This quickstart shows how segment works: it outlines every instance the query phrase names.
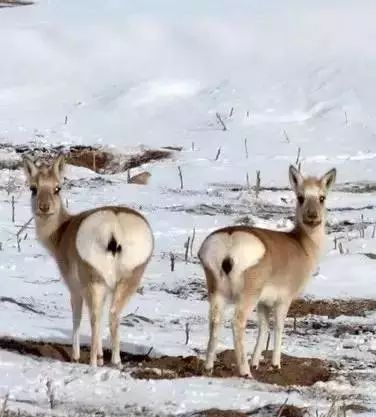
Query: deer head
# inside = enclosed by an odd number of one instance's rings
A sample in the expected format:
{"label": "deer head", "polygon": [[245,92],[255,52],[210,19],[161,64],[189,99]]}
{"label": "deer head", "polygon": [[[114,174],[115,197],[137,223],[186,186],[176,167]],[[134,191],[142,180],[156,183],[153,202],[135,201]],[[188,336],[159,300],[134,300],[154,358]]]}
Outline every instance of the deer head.
{"label": "deer head", "polygon": [[289,175],[291,186],[297,197],[296,221],[298,225],[307,228],[313,229],[325,223],[325,215],[326,211],[325,204],[327,193],[334,183],[336,178],[336,169],[332,169],[320,178],[312,177],[304,177],[294,166],[290,166]]}
{"label": "deer head", "polygon": [[64,161],[64,156],[60,155],[54,160],[50,166],[43,163],[38,167],[35,162],[28,157],[24,157],[24,170],[27,178],[31,193],[32,207],[33,214],[39,218],[47,218],[60,212],[62,205],[61,199],[59,195],[63,179]]}

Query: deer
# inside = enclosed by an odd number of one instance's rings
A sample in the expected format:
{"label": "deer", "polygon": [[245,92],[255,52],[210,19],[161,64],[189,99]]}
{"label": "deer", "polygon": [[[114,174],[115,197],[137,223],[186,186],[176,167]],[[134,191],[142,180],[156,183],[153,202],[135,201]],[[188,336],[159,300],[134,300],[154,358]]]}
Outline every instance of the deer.
{"label": "deer", "polygon": [[234,313],[232,323],[233,339],[237,369],[241,377],[252,378],[244,344],[245,329],[249,315],[256,307],[258,323],[258,334],[251,363],[253,369],[258,369],[269,333],[269,318],[273,315],[274,342],[271,369],[281,369],[281,349],[284,324],[291,302],[304,288],[317,267],[321,255],[325,246],[325,232],[326,214],[325,201],[329,190],[335,182],[337,172],[334,168],[321,177],[305,177],[293,166],[289,167],[289,180],[296,197],[295,224],[291,231],[285,232],[241,225],[225,227],[214,231],[203,241],[198,254],[206,279],[209,303],[209,337],[204,368],[210,375],[213,370],[219,335],[219,328],[222,320],[224,308],[230,303],[234,304]]}
{"label": "deer", "polygon": [[27,155],[23,160],[24,169],[31,193],[31,206],[36,228],[36,236],[55,260],[59,271],[70,293],[73,324],[72,339],[72,361],[80,362],[80,331],[83,303],[87,305],[90,317],[91,331],[90,365],[94,367],[103,365],[103,353],[101,331],[101,320],[106,297],[111,296],[109,311],[109,324],[111,340],[111,365],[121,368],[119,325],[121,311],[132,295],[136,292],[145,269],[153,253],[154,240],[151,228],[144,216],[133,209],[121,206],[106,206],[92,209],[73,215],[67,212],[60,193],[64,178],[65,157],[59,154],[50,165],[44,162],[39,164]]}

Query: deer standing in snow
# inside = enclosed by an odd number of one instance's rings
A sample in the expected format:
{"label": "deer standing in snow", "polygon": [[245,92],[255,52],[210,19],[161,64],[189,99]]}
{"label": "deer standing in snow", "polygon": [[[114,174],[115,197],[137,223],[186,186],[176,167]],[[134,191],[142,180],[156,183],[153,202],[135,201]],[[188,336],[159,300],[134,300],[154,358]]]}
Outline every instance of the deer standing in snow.
{"label": "deer standing in snow", "polygon": [[39,239],[55,259],[58,267],[70,292],[73,321],[72,359],[77,362],[80,357],[79,331],[82,314],[83,300],[85,300],[90,314],[91,330],[91,341],[90,362],[91,366],[103,365],[103,356],[101,332],[101,319],[103,306],[107,294],[111,293],[109,317],[112,351],[111,363],[116,366],[121,366],[119,328],[119,316],[125,304],[136,290],[153,250],[153,236],[149,224],[141,214],[129,208],[117,206],[100,207],[74,215],[69,214],[64,208],[60,194],[61,185],[63,181],[64,157],[60,156],[49,166],[43,164],[39,167],[29,158],[24,158],[24,168],[31,191],[31,204],[36,226],[36,232]]}
{"label": "deer standing in snow", "polygon": [[316,268],[325,240],[325,201],[327,193],[335,181],[337,171],[333,169],[320,178],[304,177],[291,165],[289,175],[291,186],[297,197],[295,228],[290,232],[282,232],[244,226],[236,226],[219,229],[210,234],[203,243],[199,251],[199,257],[205,273],[210,304],[209,319],[210,331],[205,367],[208,372],[212,371],[214,363],[222,314],[227,301],[235,304],[233,323],[233,335],[236,360],[240,376],[250,377],[250,369],[244,345],[244,338],[246,323],[250,313],[257,305],[258,325],[258,336],[252,359],[252,367],[257,369],[265,346],[269,328],[269,317],[272,310],[274,318],[274,347],[271,366],[280,369],[281,347],[284,324],[291,302],[304,287]]}

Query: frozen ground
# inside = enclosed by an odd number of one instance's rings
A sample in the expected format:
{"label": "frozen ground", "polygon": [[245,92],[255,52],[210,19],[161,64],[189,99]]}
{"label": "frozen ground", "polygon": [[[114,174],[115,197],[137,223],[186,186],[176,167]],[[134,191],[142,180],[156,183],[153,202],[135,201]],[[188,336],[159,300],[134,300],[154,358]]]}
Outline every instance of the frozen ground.
{"label": "frozen ground", "polygon": [[[286,189],[288,164],[300,161],[305,172],[320,173],[333,166],[338,167],[338,184],[328,200],[328,251],[305,295],[318,298],[376,298],[375,255],[376,117],[376,65],[374,50],[376,5],[371,1],[287,1],[181,2],[166,1],[154,2],[88,1],[66,2],[43,0],[32,6],[0,10],[0,137],[2,142],[50,144],[69,143],[106,145],[121,153],[140,145],[155,147],[169,145],[184,146],[172,159],[147,166],[152,175],[149,186],[126,185],[126,174],[99,175],[83,168],[69,167],[66,175],[71,181],[65,193],[71,212],[108,203],[126,204],[142,210],[152,224],[156,239],[156,250],[143,282],[143,291],[134,297],[123,314],[135,313],[148,321],[126,317],[122,331],[123,350],[138,353],[180,355],[203,354],[207,336],[207,302],[201,298],[202,273],[193,255],[184,263],[184,243],[195,227],[194,254],[205,235],[216,227],[248,220],[265,227],[289,228],[294,196]],[[333,381],[289,389],[238,379],[196,378],[154,381],[136,380],[126,373],[106,368],[93,370],[88,367],[0,351],[0,396],[9,395],[8,408],[25,410],[31,414],[84,415],[153,415],[180,414],[212,408],[248,411],[267,404],[289,403],[326,413],[334,398],[376,409],[374,364],[376,351],[375,312],[362,317],[308,317],[298,320],[298,332],[294,332],[292,318],[288,322],[283,351],[293,356],[316,357],[335,361],[340,371]],[[32,223],[22,235],[18,252],[16,231],[30,218],[29,197],[21,171],[0,170],[0,276],[2,281],[0,332],[2,336],[69,343],[71,324],[68,296],[52,260],[35,240]],[[256,170],[260,170],[263,189],[258,198],[246,188],[246,174],[254,186]],[[233,347],[228,320],[220,340],[222,349]],[[169,252],[177,254],[176,271],[170,272]],[[252,325],[247,335],[251,352],[256,334]],[[83,328],[83,342],[88,341],[89,327],[86,319]],[[228,129],[224,132],[215,117],[218,111]],[[177,166],[182,168],[185,189],[181,190]],[[190,341],[185,345],[185,324],[190,323]],[[12,195],[15,199],[15,223],[11,217]],[[50,410],[51,391],[56,398],[54,409]],[[15,158],[14,154],[1,155],[1,160]]]}

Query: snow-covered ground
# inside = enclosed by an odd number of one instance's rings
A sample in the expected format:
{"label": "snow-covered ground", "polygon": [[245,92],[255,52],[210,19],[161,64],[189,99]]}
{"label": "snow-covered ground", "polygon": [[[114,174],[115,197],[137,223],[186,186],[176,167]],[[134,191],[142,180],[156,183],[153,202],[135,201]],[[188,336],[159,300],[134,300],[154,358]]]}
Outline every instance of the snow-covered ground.
{"label": "snow-covered ground", "polygon": [[[231,1],[201,2],[93,0],[71,1],[43,0],[32,6],[0,10],[0,138],[2,142],[48,144],[101,144],[121,153],[138,146],[184,146],[172,159],[146,166],[153,176],[148,187],[126,184],[126,174],[100,175],[82,168],[68,167],[66,178],[78,180],[64,192],[72,212],[110,203],[125,204],[141,209],[151,223],[156,239],[156,251],[143,280],[143,292],[133,297],[123,314],[136,312],[150,320],[122,327],[123,350],[140,353],[181,355],[204,351],[207,337],[207,302],[192,289],[176,295],[177,290],[202,281],[202,271],[192,256],[187,263],[177,260],[175,271],[170,272],[170,251],[184,258],[184,244],[195,228],[194,254],[209,230],[239,221],[246,216],[262,227],[289,228],[294,201],[288,190],[287,166],[299,157],[304,172],[321,173],[334,166],[338,169],[338,184],[328,200],[329,239],[327,253],[305,294],[317,298],[376,298],[375,260],[363,254],[376,253],[374,234],[376,165],[376,79],[374,1],[335,1]],[[87,366],[43,360],[0,350],[0,395],[9,394],[10,409],[27,409],[30,413],[51,412],[47,386],[50,380],[58,403],[53,412],[62,415],[103,410],[110,415],[147,415],[142,406],[154,413],[176,414],[210,408],[249,410],[271,403],[283,403],[288,395],[289,403],[324,412],[334,397],[376,408],[375,374],[370,367],[375,363],[376,341],[374,335],[375,313],[362,317],[325,319],[334,328],[345,325],[366,327],[370,330],[357,336],[347,335],[335,336],[334,331],[313,332],[302,322],[303,332],[291,333],[292,320],[288,320],[284,351],[295,356],[318,357],[344,363],[344,375],[312,387],[287,391],[283,388],[239,379],[192,378],[179,380],[143,381],[109,368],[93,370]],[[53,261],[35,239],[32,223],[18,251],[16,233],[30,217],[29,194],[21,171],[1,170],[0,175],[0,276],[2,283],[0,310],[0,330],[1,336],[70,342],[71,320],[68,293],[60,281]],[[245,189],[247,173],[253,186],[259,169],[262,187],[259,199]],[[221,348],[232,348],[231,332],[227,321],[221,340]],[[253,327],[247,332],[250,352],[256,336]],[[36,311],[26,310],[6,299],[26,303]],[[82,340],[88,342],[89,326],[85,318]],[[190,323],[190,342],[185,346],[185,323]],[[183,170],[184,190],[180,190],[178,166]],[[228,130],[223,131],[215,116],[218,111]],[[14,224],[11,218],[12,195],[16,200]],[[359,377],[349,378],[350,367]],[[342,242],[343,254],[339,253],[338,242]],[[92,180],[102,176],[101,185]],[[1,154],[1,159],[16,156]]]}

